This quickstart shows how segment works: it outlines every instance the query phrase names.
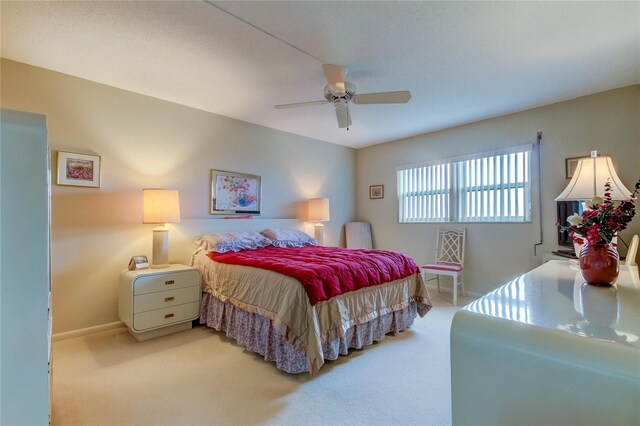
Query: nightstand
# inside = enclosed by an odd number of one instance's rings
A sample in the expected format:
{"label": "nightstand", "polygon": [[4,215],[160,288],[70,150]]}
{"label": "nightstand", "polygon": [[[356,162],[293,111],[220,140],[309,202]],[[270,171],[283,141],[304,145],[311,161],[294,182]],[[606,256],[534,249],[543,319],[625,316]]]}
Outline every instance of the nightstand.
{"label": "nightstand", "polygon": [[196,269],[178,264],[173,264],[166,268],[158,269],[147,269],[136,271],[125,270],[121,272],[119,282],[119,304],[118,308],[119,316],[132,334],[138,341],[142,341],[191,328],[191,321],[199,316],[201,290],[200,285],[200,274]]}

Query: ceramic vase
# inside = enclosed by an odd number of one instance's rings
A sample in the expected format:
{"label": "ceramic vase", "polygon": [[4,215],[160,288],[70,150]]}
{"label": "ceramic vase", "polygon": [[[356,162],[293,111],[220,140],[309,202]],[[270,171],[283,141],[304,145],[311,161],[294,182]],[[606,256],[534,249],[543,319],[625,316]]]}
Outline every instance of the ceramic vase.
{"label": "ceramic vase", "polygon": [[597,244],[593,245],[586,243],[581,249],[579,258],[580,270],[581,274],[586,283],[598,286],[609,286],[615,283],[619,273],[619,255],[616,248],[609,244]]}

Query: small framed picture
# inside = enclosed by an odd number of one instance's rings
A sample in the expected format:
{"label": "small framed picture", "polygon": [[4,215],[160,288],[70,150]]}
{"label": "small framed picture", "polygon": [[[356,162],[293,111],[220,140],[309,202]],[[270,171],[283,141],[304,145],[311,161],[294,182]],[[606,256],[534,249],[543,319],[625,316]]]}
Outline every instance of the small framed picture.
{"label": "small framed picture", "polygon": [[384,186],[382,185],[373,185],[369,187],[369,195],[370,199],[383,199],[384,197]]}
{"label": "small framed picture", "polygon": [[149,263],[147,257],[143,255],[139,255],[137,256],[133,256],[130,261],[128,267],[128,269],[133,271],[136,270],[145,269],[149,268]]}
{"label": "small framed picture", "polygon": [[566,179],[571,179],[573,176],[577,166],[579,160],[584,158],[586,157],[573,157],[569,158],[566,158],[565,161]]}
{"label": "small framed picture", "polygon": [[100,156],[59,151],[58,150],[57,173],[57,184],[62,185],[92,187],[100,187],[101,161]]}

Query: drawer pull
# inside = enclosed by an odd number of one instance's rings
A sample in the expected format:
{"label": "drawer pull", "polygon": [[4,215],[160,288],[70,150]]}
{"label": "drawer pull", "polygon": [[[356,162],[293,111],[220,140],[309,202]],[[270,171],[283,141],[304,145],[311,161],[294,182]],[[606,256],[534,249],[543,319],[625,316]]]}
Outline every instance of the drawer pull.
{"label": "drawer pull", "polygon": [[164,316],[165,318],[166,319],[174,317],[174,314],[172,313],[168,314],[167,314]]}
{"label": "drawer pull", "polygon": [[165,302],[169,302],[174,301],[175,297],[167,297],[163,300],[165,300]]}
{"label": "drawer pull", "polygon": [[170,285],[175,284],[175,280],[167,280],[169,281],[165,281],[165,285]]}

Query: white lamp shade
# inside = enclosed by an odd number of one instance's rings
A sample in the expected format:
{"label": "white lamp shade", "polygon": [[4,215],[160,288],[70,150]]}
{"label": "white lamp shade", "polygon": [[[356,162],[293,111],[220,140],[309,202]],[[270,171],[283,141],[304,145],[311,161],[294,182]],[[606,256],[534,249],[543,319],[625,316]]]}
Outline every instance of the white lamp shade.
{"label": "white lamp shade", "polygon": [[330,221],[330,215],[329,198],[317,198],[308,200],[308,220],[313,221]]}
{"label": "white lamp shade", "polygon": [[590,200],[596,196],[603,197],[605,190],[605,183],[609,180],[611,187],[611,200],[629,200],[632,192],[627,189],[622,183],[617,175],[610,156],[593,156],[590,158],[585,158],[579,160],[572,178],[570,182],[563,192],[554,200],[559,201],[577,201]]}
{"label": "white lamp shade", "polygon": [[159,224],[180,222],[180,217],[179,194],[177,190],[153,189],[143,189],[143,223],[154,224]]}

